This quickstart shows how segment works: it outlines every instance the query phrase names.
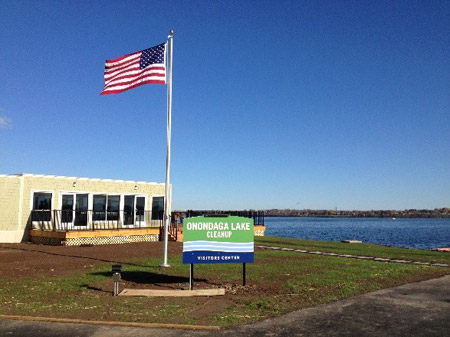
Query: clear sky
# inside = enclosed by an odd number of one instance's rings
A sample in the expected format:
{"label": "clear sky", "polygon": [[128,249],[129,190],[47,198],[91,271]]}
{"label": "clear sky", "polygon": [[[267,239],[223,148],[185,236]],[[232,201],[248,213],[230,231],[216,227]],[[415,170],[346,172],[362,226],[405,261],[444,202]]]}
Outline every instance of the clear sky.
{"label": "clear sky", "polygon": [[151,1],[40,1],[0,0],[0,174],[26,173],[165,182],[167,86],[145,85],[117,95],[102,96],[104,61],[165,42],[170,29],[174,29],[172,159],[173,209],[265,209],[269,208],[358,209],[397,209],[450,207],[450,1]]}

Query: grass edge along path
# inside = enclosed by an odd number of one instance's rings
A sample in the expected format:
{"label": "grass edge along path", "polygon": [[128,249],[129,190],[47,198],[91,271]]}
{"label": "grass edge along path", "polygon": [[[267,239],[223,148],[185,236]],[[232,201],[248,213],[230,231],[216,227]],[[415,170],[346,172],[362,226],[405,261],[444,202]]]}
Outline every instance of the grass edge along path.
{"label": "grass edge along path", "polygon": [[425,262],[432,265],[447,267],[450,265],[450,253],[427,250],[403,248],[378,245],[363,243],[346,243],[334,241],[321,241],[285,238],[271,236],[255,237],[255,246],[263,248],[273,247],[286,248],[292,248],[300,252],[315,254],[321,253],[324,255],[344,257],[357,257],[375,260],[375,261],[388,262],[382,259],[387,259],[393,262],[408,263],[413,263],[420,264],[420,262]]}
{"label": "grass edge along path", "polygon": [[351,258],[363,260],[369,260],[379,262],[403,263],[410,264],[421,265],[425,265],[439,267],[450,267],[450,264],[436,263],[416,261],[384,258],[373,257],[369,256],[363,256],[344,254],[331,253],[316,251],[311,251],[307,250],[290,248],[269,246],[255,246],[261,249],[266,249],[286,251],[296,252],[310,254],[314,254],[324,256],[328,256],[346,258]]}
{"label": "grass edge along path", "polygon": [[193,325],[183,324],[175,324],[153,323],[131,322],[109,321],[102,321],[86,320],[78,319],[62,318],[40,317],[27,316],[5,315],[0,315],[0,319],[39,322],[64,323],[77,324],[118,326],[123,327],[128,327],[169,329],[196,330],[218,330],[221,328],[218,326]]}

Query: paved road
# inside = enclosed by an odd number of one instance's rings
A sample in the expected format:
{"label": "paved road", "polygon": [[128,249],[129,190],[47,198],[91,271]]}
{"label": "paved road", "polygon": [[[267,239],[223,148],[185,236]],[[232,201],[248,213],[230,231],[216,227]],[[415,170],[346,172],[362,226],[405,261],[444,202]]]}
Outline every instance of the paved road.
{"label": "paved road", "polygon": [[146,336],[159,337],[184,336],[188,337],[207,336],[244,336],[248,337],[259,336],[275,337],[280,336],[397,336],[450,336],[450,274],[440,278],[422,282],[409,284],[379,291],[316,307],[302,310],[254,324],[221,331],[186,331],[163,329],[151,329],[103,326],[16,321],[10,320],[0,320],[0,336],[41,337],[60,337],[64,336],[75,337],[142,337]]}

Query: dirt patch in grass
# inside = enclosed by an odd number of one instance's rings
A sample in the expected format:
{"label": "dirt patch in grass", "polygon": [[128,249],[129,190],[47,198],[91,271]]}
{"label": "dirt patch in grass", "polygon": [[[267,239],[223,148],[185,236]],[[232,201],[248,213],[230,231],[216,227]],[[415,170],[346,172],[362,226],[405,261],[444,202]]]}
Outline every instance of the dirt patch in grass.
{"label": "dirt patch in grass", "polygon": [[[153,242],[151,243],[132,243],[120,245],[78,246],[54,246],[38,245],[29,243],[11,244],[0,244],[0,274],[3,277],[32,277],[43,274],[54,276],[68,275],[91,270],[94,266],[105,263],[129,265],[133,264],[130,260],[135,259],[139,259],[146,256],[151,257],[161,257],[161,263],[163,258],[163,242]],[[174,242],[169,245],[169,255],[182,253],[182,244]]]}

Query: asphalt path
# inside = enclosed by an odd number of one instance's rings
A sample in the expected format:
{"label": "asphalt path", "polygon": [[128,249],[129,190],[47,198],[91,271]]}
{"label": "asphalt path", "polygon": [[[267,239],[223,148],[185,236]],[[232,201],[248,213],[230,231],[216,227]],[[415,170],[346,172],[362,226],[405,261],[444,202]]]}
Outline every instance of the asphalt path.
{"label": "asphalt path", "polygon": [[178,336],[244,336],[248,337],[259,336],[273,337],[278,336],[427,336],[450,336],[450,274],[444,277],[382,290],[315,307],[294,312],[253,324],[217,331],[203,331],[168,329],[155,329],[128,327],[120,327],[104,325],[69,324],[42,322],[31,322],[15,320],[0,319],[0,336],[37,337],[125,337],[129,336],[138,337],[150,336],[155,337]]}

